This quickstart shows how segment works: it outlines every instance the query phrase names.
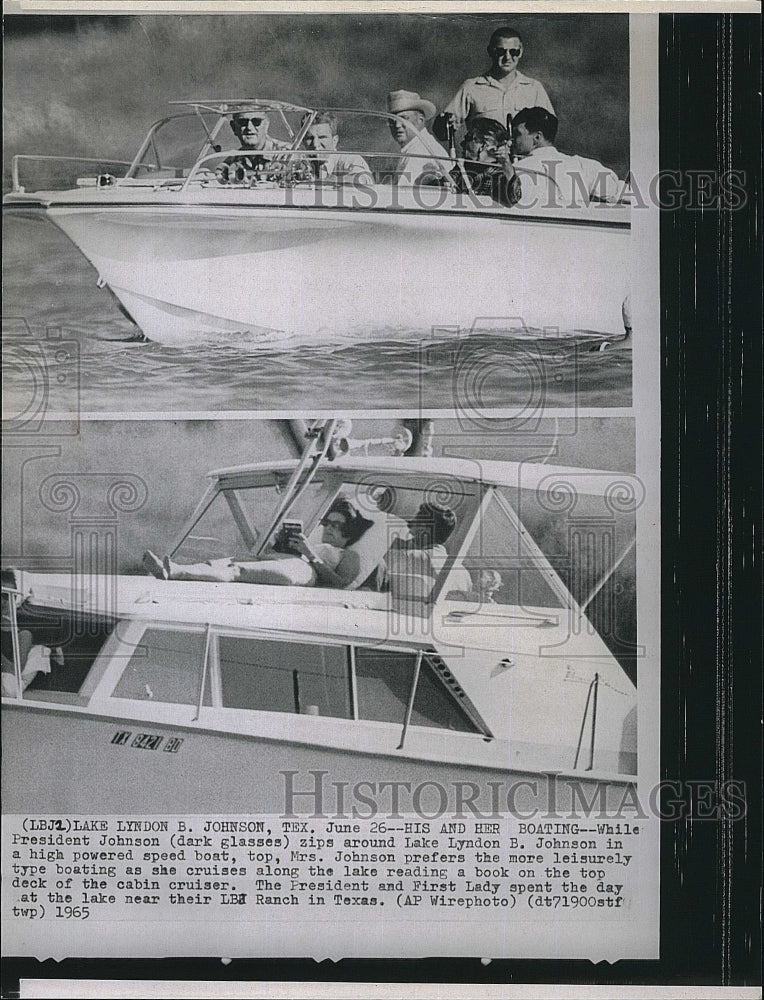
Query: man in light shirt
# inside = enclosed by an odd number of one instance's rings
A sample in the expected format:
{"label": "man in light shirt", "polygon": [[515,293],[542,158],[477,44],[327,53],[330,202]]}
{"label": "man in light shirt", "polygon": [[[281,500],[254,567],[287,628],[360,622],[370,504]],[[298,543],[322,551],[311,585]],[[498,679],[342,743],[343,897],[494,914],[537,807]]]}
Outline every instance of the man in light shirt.
{"label": "man in light shirt", "polygon": [[443,113],[456,120],[456,124],[464,122],[469,123],[474,118],[480,116],[493,118],[506,127],[508,119],[524,108],[540,106],[553,113],[553,108],[545,89],[541,83],[521,73],[517,67],[523,53],[523,43],[518,31],[511,27],[502,27],[495,30],[489,41],[488,52],[492,60],[491,67],[483,75],[465,80]]}
{"label": "man in light shirt", "polygon": [[[448,559],[448,553],[444,543],[449,539],[457,525],[457,517],[452,509],[434,502],[426,501],[421,503],[414,516],[407,520],[409,535],[407,539],[396,538],[392,543],[382,563],[377,571],[376,589],[392,591],[393,596],[420,601],[428,599]],[[467,573],[467,585],[471,581]]]}
{"label": "man in light shirt", "polygon": [[223,184],[236,183],[241,184],[250,179],[262,179],[267,173],[273,162],[269,156],[261,154],[288,148],[288,143],[272,138],[269,134],[269,119],[265,110],[257,105],[241,106],[231,117],[230,126],[242,152],[238,155],[229,157],[217,167],[217,180]]}
{"label": "man in light shirt", "polygon": [[420,184],[437,184],[446,181],[450,183],[449,172],[451,164],[449,154],[429,132],[425,126],[426,121],[435,115],[436,107],[432,102],[421,98],[418,93],[399,90],[388,93],[387,104],[388,112],[397,116],[389,122],[391,134],[400,147],[401,158],[398,163],[394,179],[397,183]]}
{"label": "man in light shirt", "polygon": [[516,157],[514,167],[521,180],[522,194],[519,206],[579,207],[594,201],[612,203],[620,201],[624,195],[624,185],[613,171],[594,159],[562,153],[554,146],[558,127],[558,119],[542,106],[520,110],[512,119],[512,150]]}
{"label": "man in light shirt", "polygon": [[360,154],[337,152],[339,136],[338,131],[339,124],[336,115],[329,112],[323,112],[316,115],[304,138],[304,146],[313,153],[309,160],[313,172],[317,180],[336,180],[340,182],[350,182],[355,181],[366,184],[374,184],[374,179],[369,166]]}

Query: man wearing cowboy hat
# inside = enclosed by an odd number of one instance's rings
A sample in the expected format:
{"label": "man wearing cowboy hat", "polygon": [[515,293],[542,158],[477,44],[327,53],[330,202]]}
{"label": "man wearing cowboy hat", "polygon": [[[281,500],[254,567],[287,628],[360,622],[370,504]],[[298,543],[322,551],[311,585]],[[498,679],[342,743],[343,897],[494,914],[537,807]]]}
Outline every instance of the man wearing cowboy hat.
{"label": "man wearing cowboy hat", "polygon": [[394,179],[397,183],[441,183],[448,175],[450,160],[448,153],[426,129],[425,122],[436,114],[436,106],[416,93],[403,90],[389,92],[387,99],[387,111],[397,117],[389,122],[391,134],[400,147],[400,157]]}
{"label": "man wearing cowboy hat", "polygon": [[483,75],[465,80],[443,113],[461,122],[469,122],[477,116],[492,117],[506,127],[508,119],[524,108],[539,106],[554,114],[553,107],[543,86],[540,82],[524,75],[517,68],[523,53],[523,43],[518,31],[512,27],[501,27],[494,31],[488,43],[488,52],[492,60],[491,67]]}

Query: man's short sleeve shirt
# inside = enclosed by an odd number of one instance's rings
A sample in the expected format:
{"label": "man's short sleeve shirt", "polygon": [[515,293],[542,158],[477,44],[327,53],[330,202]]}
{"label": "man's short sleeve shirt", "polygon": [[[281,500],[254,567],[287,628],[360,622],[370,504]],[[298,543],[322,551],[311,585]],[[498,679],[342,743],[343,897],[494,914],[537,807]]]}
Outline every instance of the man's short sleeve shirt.
{"label": "man's short sleeve shirt", "polygon": [[477,116],[491,117],[506,126],[508,116],[513,116],[523,108],[542,107],[554,114],[551,102],[542,84],[518,71],[510,84],[505,86],[488,74],[465,80],[445,110],[463,120],[468,121]]}

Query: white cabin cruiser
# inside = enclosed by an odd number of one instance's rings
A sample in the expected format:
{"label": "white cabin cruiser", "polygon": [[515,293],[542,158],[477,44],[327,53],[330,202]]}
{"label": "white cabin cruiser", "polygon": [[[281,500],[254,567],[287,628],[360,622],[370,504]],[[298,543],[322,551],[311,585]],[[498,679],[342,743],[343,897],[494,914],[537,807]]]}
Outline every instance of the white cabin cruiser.
{"label": "white cabin cruiser", "polygon": [[[629,207],[621,204],[561,207],[550,178],[549,201],[530,207],[504,207],[486,196],[457,191],[451,175],[459,161],[443,157],[443,149],[404,156],[390,137],[391,114],[337,109],[340,158],[365,161],[369,172],[327,170],[317,152],[305,149],[305,137],[317,111],[270,99],[180,102],[188,107],[156,123],[122,177],[108,171],[82,178],[65,157],[16,156],[13,165],[13,189],[4,199],[5,208],[40,208],[79,248],[147,339],[175,347],[207,339],[239,337],[266,345],[345,340],[359,336],[393,339],[401,330],[431,337],[434,328],[479,330],[481,319],[519,335],[548,336],[584,332],[612,338],[624,333],[623,307],[632,268]],[[273,147],[260,153],[260,170],[241,166],[242,148],[232,148],[231,120],[238,110],[255,107],[268,119]],[[432,184],[408,183],[403,162],[428,161]],[[54,181],[39,178],[40,171],[53,173]]]}
{"label": "white cabin cruiser", "polygon": [[[366,579],[345,589],[185,581],[122,575],[111,578],[18,571],[3,597],[3,792],[5,809],[14,813],[145,813],[152,812],[281,813],[286,778],[304,789],[320,771],[327,779],[326,812],[333,783],[437,781],[448,789],[478,789],[480,810],[491,812],[486,789],[556,773],[559,807],[570,801],[572,786],[618,798],[636,775],[636,691],[632,682],[521,519],[540,517],[542,535],[559,519],[559,492],[574,484],[579,498],[607,496],[613,485],[610,474],[544,465],[400,458],[341,458],[328,462],[321,456],[211,472],[206,492],[168,551],[175,563],[258,558],[291,521],[315,541],[327,511],[339,498],[350,501],[371,524],[356,545],[362,565],[390,568],[385,584]],[[392,569],[391,553],[410,553],[409,522],[424,500],[452,510],[455,526],[429,576]],[[28,677],[29,648],[51,649],[49,669]],[[527,809],[528,787],[513,803]],[[493,585],[480,589],[486,572]]]}

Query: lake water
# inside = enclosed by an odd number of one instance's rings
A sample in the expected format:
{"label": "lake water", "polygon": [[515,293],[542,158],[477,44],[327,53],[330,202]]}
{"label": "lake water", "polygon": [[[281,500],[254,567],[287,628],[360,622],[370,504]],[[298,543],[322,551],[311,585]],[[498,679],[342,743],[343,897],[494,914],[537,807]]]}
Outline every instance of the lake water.
{"label": "lake water", "polygon": [[632,360],[630,344],[599,351],[600,339],[581,335],[549,339],[497,329],[474,335],[433,337],[432,331],[369,331],[363,342],[267,349],[238,340],[199,344],[181,350],[143,341],[117,307],[109,291],[96,288],[96,272],[62,233],[44,219],[9,215],[4,226],[4,286],[3,331],[6,360],[3,379],[6,416],[27,412],[39,373],[44,369],[50,409],[70,411],[75,382],[79,391],[77,408],[84,412],[282,411],[330,412],[357,409],[393,409],[445,408],[477,416],[498,407],[517,415],[538,414],[543,407],[630,407]]}

